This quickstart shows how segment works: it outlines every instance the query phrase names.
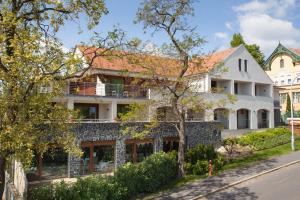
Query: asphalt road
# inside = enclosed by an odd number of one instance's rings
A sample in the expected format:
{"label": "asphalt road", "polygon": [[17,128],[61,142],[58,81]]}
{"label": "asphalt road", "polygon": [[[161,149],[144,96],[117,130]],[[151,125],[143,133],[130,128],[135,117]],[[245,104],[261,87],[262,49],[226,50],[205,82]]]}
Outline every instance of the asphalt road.
{"label": "asphalt road", "polygon": [[273,200],[300,200],[300,163],[298,163],[268,174],[259,177],[240,184],[226,190],[221,191],[203,199],[212,200]]}

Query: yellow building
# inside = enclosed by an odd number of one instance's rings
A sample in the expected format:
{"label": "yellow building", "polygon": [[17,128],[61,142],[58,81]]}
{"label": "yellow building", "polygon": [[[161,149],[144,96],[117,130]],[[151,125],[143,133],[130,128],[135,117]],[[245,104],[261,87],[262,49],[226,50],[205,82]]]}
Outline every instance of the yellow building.
{"label": "yellow building", "polygon": [[[273,81],[276,88],[279,92],[279,98],[278,100],[281,107],[281,113],[285,113],[286,109],[287,97],[288,93],[290,95],[290,99],[292,99],[292,95],[293,93],[294,111],[300,111],[300,49],[296,49],[288,48],[284,47],[280,42],[277,47],[266,61],[266,67],[268,68],[267,73]],[[274,102],[276,105],[276,96]]]}

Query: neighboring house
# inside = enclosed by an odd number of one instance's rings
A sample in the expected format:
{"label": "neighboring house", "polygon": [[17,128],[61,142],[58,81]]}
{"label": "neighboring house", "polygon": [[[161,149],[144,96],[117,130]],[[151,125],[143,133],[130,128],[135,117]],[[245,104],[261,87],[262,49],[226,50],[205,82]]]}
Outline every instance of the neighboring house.
{"label": "neighboring house", "polygon": [[[280,104],[281,112],[284,114],[286,111],[287,95],[289,94],[290,98],[293,98],[294,108],[295,111],[300,111],[300,49],[287,48],[280,43],[279,43],[277,47],[265,62],[266,67],[268,68],[267,73],[273,81],[276,87],[279,92],[279,102],[275,103]],[[291,91],[291,84],[293,83],[292,92]]]}
{"label": "neighboring house", "polygon": [[211,68],[211,71],[203,77],[198,79],[196,84],[202,86],[202,88],[199,92],[207,93],[207,98],[217,102],[223,99],[226,99],[226,95],[221,93],[231,94],[236,96],[236,102],[233,104],[228,104],[223,107],[215,107],[211,110],[206,110],[202,116],[204,116],[204,120],[209,121],[213,120],[221,122],[225,129],[247,129],[270,128],[274,127],[274,114],[273,91],[273,82],[264,71],[243,45],[240,45],[239,47],[217,52],[208,57],[208,61],[205,63],[206,67]]}

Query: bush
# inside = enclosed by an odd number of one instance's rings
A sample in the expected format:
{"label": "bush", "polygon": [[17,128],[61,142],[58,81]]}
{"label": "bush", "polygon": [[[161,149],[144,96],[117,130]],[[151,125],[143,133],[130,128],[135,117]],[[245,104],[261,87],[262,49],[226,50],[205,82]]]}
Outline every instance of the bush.
{"label": "bush", "polygon": [[176,156],[176,152],[174,152],[167,154],[163,152],[153,154],[145,159],[144,161],[136,165],[129,163],[121,167],[116,171],[115,176],[116,181],[122,185],[127,187],[130,194],[135,195],[141,193],[152,192],[156,190],[170,181],[176,178],[177,171]]}
{"label": "bush", "polygon": [[208,172],[209,162],[205,160],[198,160],[196,164],[192,166],[194,167],[191,167],[194,169],[192,170],[194,175],[203,175],[207,173]]}
{"label": "bush", "polygon": [[112,178],[108,177],[106,178],[98,176],[90,177],[83,179],[78,179],[77,183],[71,184],[67,184],[64,182],[59,183],[48,186],[43,186],[39,187],[29,190],[28,197],[29,200],[70,200],[68,199],[76,200],[89,199],[106,200],[104,199],[113,200],[124,200],[129,198],[129,194],[127,189],[116,182]]}
{"label": "bush", "polygon": [[188,150],[185,157],[186,161],[185,166],[186,173],[191,174],[191,173],[195,175],[205,175],[208,171],[209,164],[209,160],[212,160],[213,170],[213,171],[217,171],[220,170],[225,163],[224,158],[221,154],[217,153],[212,145],[206,145],[208,146],[203,145],[199,145],[194,148]]}
{"label": "bush", "polygon": [[218,154],[215,150],[213,146],[214,145],[204,145],[200,144],[194,148],[192,148],[187,151],[185,156],[186,162],[190,163],[193,165],[197,163],[197,161],[202,160],[212,160],[216,158],[217,158]]}
{"label": "bush", "polygon": [[290,141],[290,137],[291,135],[290,130],[289,130],[285,128],[277,128],[273,129],[267,129],[266,131],[258,132],[253,132],[243,136],[238,139],[238,144],[242,145],[243,146],[251,146],[256,150],[261,150],[274,147],[283,144],[287,143]]}
{"label": "bush", "polygon": [[177,174],[176,154],[175,152],[169,153],[160,152],[147,157],[143,162],[136,164],[128,163],[118,169],[113,177],[92,176],[83,179],[79,178],[75,184],[67,184],[64,182],[47,186],[42,186],[28,190],[28,200],[70,200],[68,199],[77,200],[89,199],[98,200],[121,200],[129,199],[135,195],[141,193],[154,191],[161,187],[173,179],[175,179]]}

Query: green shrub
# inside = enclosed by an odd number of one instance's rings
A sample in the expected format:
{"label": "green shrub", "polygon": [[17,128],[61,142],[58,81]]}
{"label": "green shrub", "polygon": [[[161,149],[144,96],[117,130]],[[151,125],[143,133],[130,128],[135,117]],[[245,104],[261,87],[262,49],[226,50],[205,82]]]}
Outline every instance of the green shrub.
{"label": "green shrub", "polygon": [[198,160],[196,164],[192,166],[192,170],[194,175],[203,175],[207,173],[208,172],[209,162],[205,160]]}
{"label": "green shrub", "polygon": [[186,158],[185,169],[187,174],[201,175],[205,175],[208,171],[209,160],[212,160],[213,170],[213,171],[217,171],[220,170],[225,163],[224,158],[221,154],[217,153],[212,145],[206,145],[208,146],[203,145],[199,145],[194,148],[190,149],[186,152],[186,155],[185,160]]}
{"label": "green shrub", "polygon": [[273,129],[268,129],[264,131],[260,132],[253,132],[243,136],[238,139],[238,144],[239,144],[243,146],[251,146],[256,150],[261,150],[274,147],[283,144],[287,143],[290,141],[290,137],[291,135],[290,130],[289,130],[285,128],[277,128]]}
{"label": "green shrub", "polygon": [[222,169],[222,168],[226,163],[225,164],[225,159],[223,155],[219,154],[218,154],[217,158],[212,161],[213,169],[214,173],[215,172]]}
{"label": "green shrub", "polygon": [[77,183],[71,184],[67,184],[64,182],[59,183],[48,186],[43,186],[39,187],[29,190],[28,199],[31,200],[70,200],[68,199],[77,200],[87,199],[104,200],[124,200],[129,198],[129,194],[127,188],[123,187],[119,184],[109,177],[106,178],[98,176],[93,176],[83,179],[78,179]]}
{"label": "green shrub", "polygon": [[212,160],[216,158],[217,158],[218,154],[215,150],[213,146],[214,145],[204,145],[200,144],[194,148],[189,149],[186,153],[185,158],[186,162],[190,163],[193,165],[197,163],[197,161],[202,160]]}
{"label": "green shrub", "polygon": [[176,156],[176,152],[168,153],[160,152],[147,157],[143,162],[136,164],[128,163],[118,169],[113,177],[92,176],[85,178],[79,178],[75,184],[67,184],[64,182],[47,186],[42,186],[28,190],[28,200],[90,200],[123,200],[128,199],[140,193],[149,192],[154,191],[176,178],[177,171]]}
{"label": "green shrub", "polygon": [[163,152],[159,152],[148,157],[142,162],[136,165],[129,163],[119,168],[115,173],[115,178],[117,182],[124,186],[127,186],[129,193],[135,195],[141,193],[151,192],[156,190],[170,181],[176,178],[177,170],[176,157],[176,153],[174,152],[167,154]]}

